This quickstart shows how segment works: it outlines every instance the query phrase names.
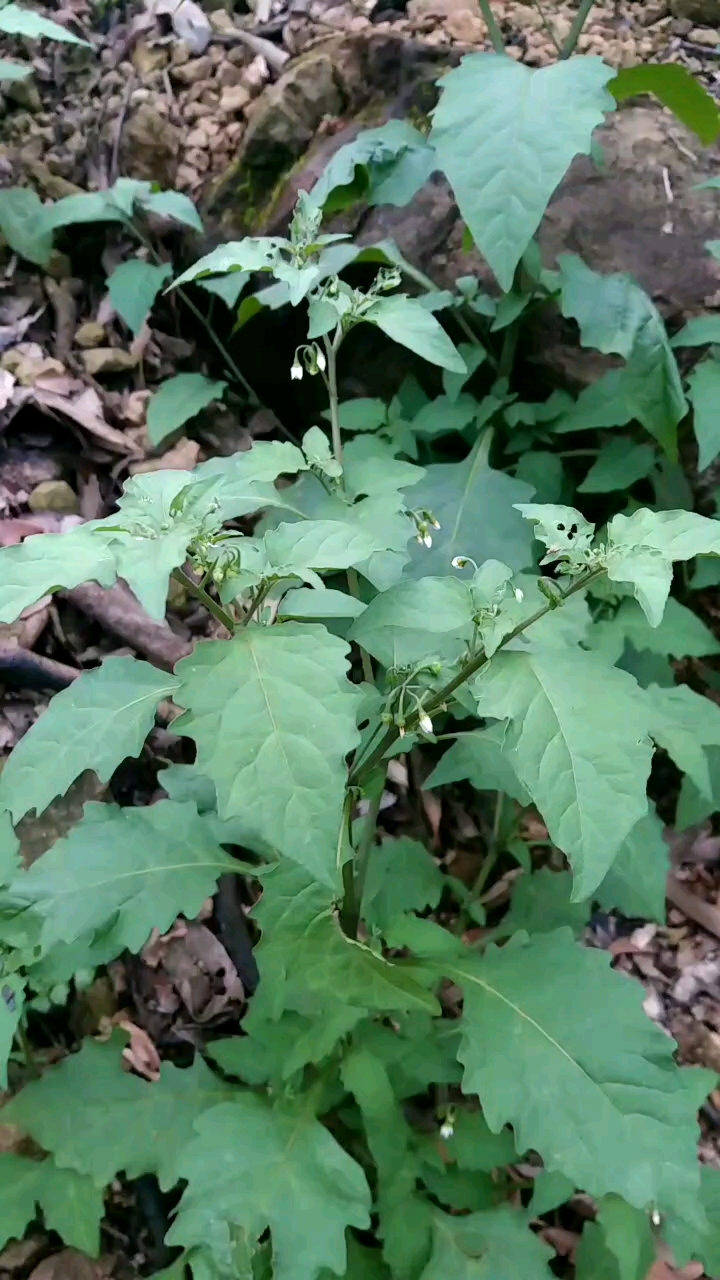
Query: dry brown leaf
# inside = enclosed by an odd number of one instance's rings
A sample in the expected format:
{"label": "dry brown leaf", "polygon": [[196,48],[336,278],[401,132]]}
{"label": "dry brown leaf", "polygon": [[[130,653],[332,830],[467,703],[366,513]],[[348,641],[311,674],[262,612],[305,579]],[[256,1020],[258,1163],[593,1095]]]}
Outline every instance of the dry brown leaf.
{"label": "dry brown leaf", "polygon": [[173,447],[160,457],[152,459],[145,459],[139,462],[131,464],[129,469],[132,474],[136,474],[169,469],[192,470],[197,463],[201,450],[200,444],[183,436]]}
{"label": "dry brown leaf", "polygon": [[110,425],[105,418],[101,399],[97,391],[91,387],[84,388],[82,383],[76,381],[73,386],[81,388],[80,393],[75,395],[59,392],[48,382],[32,387],[32,398],[38,407],[71,419],[114,452],[139,456],[140,450],[123,433]]}
{"label": "dry brown leaf", "polygon": [[79,1250],[67,1248],[42,1260],[31,1273],[30,1280],[98,1280],[104,1273],[99,1263],[91,1259]]}
{"label": "dry brown leaf", "polygon": [[5,409],[12,400],[13,392],[16,382],[15,376],[7,370],[0,370],[0,411]]}
{"label": "dry brown leaf", "polygon": [[160,1078],[161,1061],[157,1049],[146,1030],[138,1026],[129,1019],[122,1015],[116,1015],[113,1021],[115,1025],[126,1031],[130,1038],[130,1043],[122,1052],[122,1057],[136,1073],[151,1082],[157,1082]]}

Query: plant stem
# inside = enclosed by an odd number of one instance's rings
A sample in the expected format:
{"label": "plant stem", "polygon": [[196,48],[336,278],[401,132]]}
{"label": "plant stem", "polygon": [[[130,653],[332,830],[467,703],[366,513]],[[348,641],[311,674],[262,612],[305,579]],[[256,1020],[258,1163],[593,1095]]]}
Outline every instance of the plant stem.
{"label": "plant stem", "polygon": [[580,0],[578,12],[566,40],[563,45],[559,56],[564,60],[570,57],[574,52],[579,39],[594,3],[594,0]]}
{"label": "plant stem", "polygon": [[367,814],[365,816],[354,859],[345,865],[351,867],[352,877],[352,890],[350,900],[347,899],[347,882],[344,877],[346,892],[342,909],[343,927],[348,936],[353,938],[357,937],[361,909],[370,855],[374,842],[387,769],[383,767],[373,779]]}
{"label": "plant stem", "polygon": [[[361,661],[364,681],[374,686],[375,681],[371,658],[367,652],[363,647],[358,645]],[[347,580],[350,595],[356,600],[360,600],[359,583],[357,572],[355,568],[352,567],[347,570]]]}
{"label": "plant stem", "polygon": [[551,40],[558,54],[561,55],[561,47],[551,23],[545,13],[540,0],[532,0],[535,8],[541,20],[544,29],[546,33]]}
{"label": "plant stem", "polygon": [[505,55],[505,42],[500,28],[491,6],[490,0],[479,0],[480,8],[488,29],[488,33],[494,49],[496,53]]}
{"label": "plant stem", "polygon": [[271,583],[266,582],[261,584],[257,592],[249,604],[240,625],[247,626],[259,609],[271,589]]}
{"label": "plant stem", "polygon": [[471,893],[472,900],[479,898],[484,889],[490,874],[498,858],[500,850],[500,838],[505,796],[503,791],[497,791],[496,797],[491,834],[486,854],[479,872],[472,886]]}
{"label": "plant stem", "polygon": [[333,453],[337,462],[342,466],[343,456],[342,437],[339,416],[339,403],[337,383],[337,352],[342,333],[339,325],[332,341],[325,334],[324,343],[327,360],[327,372],[325,376],[325,381],[328,394],[331,419],[331,428]]}
{"label": "plant stem", "polygon": [[201,602],[217,621],[221,623],[232,635],[235,629],[235,622],[231,615],[220,605],[216,603],[208,593],[180,569],[176,568],[172,573],[172,577],[178,582],[193,596]]}
{"label": "plant stem", "polygon": [[21,1019],[18,1024],[17,1029],[17,1035],[20,1047],[24,1057],[29,1074],[34,1077],[39,1076],[39,1070],[36,1058],[31,1044],[29,1039],[24,1021]]}
{"label": "plant stem", "polygon": [[[560,594],[557,602],[549,602],[517,626],[503,638],[498,646],[497,652],[575,594],[605,571],[599,568],[589,571],[581,576]],[[458,673],[425,704],[423,711],[430,715],[444,707],[449,699],[456,690],[488,663],[489,659],[483,649],[465,662]],[[378,765],[400,734],[397,725],[390,725],[380,741],[360,766],[350,771],[349,782],[350,786],[362,786]],[[406,732],[413,731],[420,717],[417,710],[409,715],[405,726]]]}

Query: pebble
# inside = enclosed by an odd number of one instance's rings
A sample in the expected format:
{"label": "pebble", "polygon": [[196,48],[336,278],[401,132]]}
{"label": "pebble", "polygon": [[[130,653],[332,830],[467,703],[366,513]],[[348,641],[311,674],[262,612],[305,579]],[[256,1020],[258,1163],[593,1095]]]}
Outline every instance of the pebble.
{"label": "pebble", "polygon": [[235,85],[224,88],[220,97],[219,108],[222,113],[227,114],[234,114],[243,110],[250,100],[250,91],[243,85]]}
{"label": "pebble", "polygon": [[106,332],[104,326],[98,322],[94,321],[87,321],[79,327],[75,334],[74,340],[77,345],[83,348],[99,348],[106,339]]}
{"label": "pebble", "polygon": [[79,505],[77,496],[69,484],[62,480],[46,480],[37,485],[28,498],[28,506],[33,513],[46,512],[54,512],[62,514],[77,514],[79,510]]}
{"label": "pebble", "polygon": [[720,44],[720,31],[711,28],[701,27],[699,28],[692,28],[688,38],[694,43],[708,47],[715,47]]}

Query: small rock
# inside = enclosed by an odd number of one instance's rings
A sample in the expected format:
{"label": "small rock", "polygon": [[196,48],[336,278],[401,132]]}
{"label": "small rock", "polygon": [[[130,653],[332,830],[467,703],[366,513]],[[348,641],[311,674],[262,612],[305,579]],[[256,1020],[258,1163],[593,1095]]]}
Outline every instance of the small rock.
{"label": "small rock", "polygon": [[5,92],[9,98],[20,106],[31,112],[36,113],[42,111],[42,102],[38,88],[32,78],[9,82],[5,87]]}
{"label": "small rock", "polygon": [[242,82],[242,69],[226,59],[224,59],[215,75],[215,81],[223,88],[237,85]]}
{"label": "small rock", "polygon": [[720,23],[720,0],[671,0],[671,11],[676,18],[687,19],[694,23],[706,25],[712,25]]}
{"label": "small rock", "polygon": [[185,141],[188,148],[207,148],[209,140],[207,133],[199,127],[192,130],[187,136]]}
{"label": "small rock", "polygon": [[720,31],[705,27],[700,27],[696,28],[692,28],[689,34],[689,40],[697,44],[709,47],[714,47],[720,44]]}
{"label": "small rock", "polygon": [[63,514],[77,514],[79,510],[78,498],[69,484],[63,480],[49,480],[40,483],[31,493],[28,500],[28,506],[33,513],[46,512],[53,512]]}
{"label": "small rock", "polygon": [[191,102],[186,105],[183,115],[186,121],[191,124],[204,117],[212,116],[212,108],[203,103],[197,102]]}
{"label": "small rock", "polygon": [[86,372],[92,377],[107,373],[115,373],[124,371],[134,368],[137,363],[136,357],[119,348],[104,347],[82,351],[82,359]]}
{"label": "small rock", "polygon": [[227,114],[235,114],[243,110],[250,100],[250,92],[245,86],[239,84],[224,88],[220,97],[219,108],[222,113]]}
{"label": "small rock", "polygon": [[[267,61],[263,55],[257,55],[248,65],[244,70],[243,79],[244,83],[251,93],[259,93],[269,78],[269,69]],[[236,53],[240,51],[230,51]]]}
{"label": "small rock", "polygon": [[97,348],[106,340],[106,331],[103,325],[95,321],[88,321],[79,327],[75,334],[75,344],[83,348]]}
{"label": "small rock", "polygon": [[135,47],[132,54],[132,61],[135,68],[142,77],[148,76],[166,67],[168,62],[168,52],[166,48],[158,46],[152,46],[145,42],[139,42]]}
{"label": "small rock", "polygon": [[452,38],[462,44],[482,44],[487,37],[487,30],[484,21],[469,9],[459,9],[447,15],[445,22],[445,28]]}
{"label": "small rock", "polygon": [[198,148],[193,148],[186,153],[185,159],[186,163],[201,173],[207,172],[209,166],[209,158],[207,152]]}
{"label": "small rock", "polygon": [[182,84],[189,86],[206,79],[211,75],[213,67],[212,62],[208,54],[194,59],[178,66],[173,66],[171,70],[172,78]]}
{"label": "small rock", "polygon": [[205,53],[212,35],[212,30],[209,20],[199,5],[192,0],[182,0],[172,12],[171,18],[173,29],[177,37],[185,43],[194,54],[201,55]]}
{"label": "small rock", "polygon": [[174,186],[180,143],[179,130],[156,109],[156,99],[140,103],[129,119],[123,132],[121,151],[123,172],[129,177],[159,182],[162,187],[169,188]]}

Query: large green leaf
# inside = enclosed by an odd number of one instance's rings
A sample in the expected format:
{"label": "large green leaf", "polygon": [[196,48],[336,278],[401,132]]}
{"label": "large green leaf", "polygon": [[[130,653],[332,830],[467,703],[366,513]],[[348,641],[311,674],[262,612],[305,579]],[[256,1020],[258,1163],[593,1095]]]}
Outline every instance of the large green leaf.
{"label": "large green leaf", "polygon": [[612,1194],[602,1198],[598,1208],[598,1219],[603,1229],[606,1246],[617,1260],[619,1280],[646,1280],[656,1256],[655,1238],[649,1214],[629,1204],[619,1196]]}
{"label": "large green leaf", "polygon": [[552,1274],[547,1265],[554,1251],[531,1231],[526,1214],[506,1205],[465,1216],[455,1216],[435,1211],[432,1220],[432,1250],[430,1258],[419,1280],[492,1280],[550,1280]]}
{"label": "large green leaf", "polygon": [[706,754],[703,747],[720,747],[720,706],[710,699],[695,692],[688,685],[666,688],[651,685],[647,691],[650,708],[650,731],[657,744],[665,748],[678,767],[688,774],[702,795],[711,800],[713,791]]}
{"label": "large green leaf", "polygon": [[418,911],[437,906],[443,891],[444,879],[442,873],[424,845],[408,837],[385,841],[371,850],[367,868],[362,905],[362,917],[368,924],[381,930],[388,928],[397,917],[408,911]]}
{"label": "large green leaf", "polygon": [[43,206],[36,192],[30,188],[20,187],[11,187],[0,192],[0,230],[11,250],[31,262],[43,267],[48,265],[53,249],[52,235],[42,226]]}
{"label": "large green leaf", "polygon": [[505,751],[506,728],[504,724],[499,723],[480,730],[462,733],[445,753],[423,785],[427,790],[460,780],[468,779],[477,790],[503,791],[523,805],[531,804],[530,794],[518,779],[509,753]]}
{"label": "large green leaf", "polygon": [[46,710],[35,722],[11,754],[0,777],[0,805],[8,809],[16,821],[33,808],[39,815],[56,796],[65,793],[72,782],[86,769],[93,769],[102,782],[107,782],[118,765],[128,756],[137,756],[147,735],[153,727],[156,708],[163,698],[171,697],[179,682],[176,678],[131,657],[110,657],[99,668],[85,673],[65,690],[56,694]]}
{"label": "large green leaf", "polygon": [[346,777],[345,757],[360,739],[354,721],[360,693],[347,679],[348,646],[318,625],[287,623],[277,627],[249,626],[229,641],[205,643],[176,667],[183,686],[175,699],[191,713],[176,723],[176,729],[197,741],[199,767],[216,783],[219,815],[226,818],[241,814],[251,830],[330,887],[338,884],[337,848]]}
{"label": "large green leaf", "polygon": [[378,128],[361,131],[353,141],[338,149],[312,190],[311,195],[314,202],[325,207],[326,214],[361,199],[370,204],[390,204],[401,206],[407,204],[424,184],[437,166],[435,154],[423,135],[406,121],[393,118]]}
{"label": "large green leaf", "polygon": [[60,25],[42,17],[33,11],[11,2],[4,5],[0,10],[0,31],[12,35],[17,35],[33,38],[47,38],[62,42],[84,45],[88,45],[87,41],[81,39]]}
{"label": "large green leaf", "polygon": [[502,54],[470,54],[440,82],[442,97],[433,114],[433,127],[430,139],[457,198],[460,211],[478,247],[491,266],[503,290],[511,289],[514,270],[538,227],[549,200],[576,155],[590,153],[593,130],[616,105],[605,87],[615,74],[598,57],[572,58],[535,71]]}
{"label": "large green leaf", "polygon": [[630,598],[622,601],[614,618],[600,620],[591,627],[588,639],[591,646],[614,663],[620,659],[626,643],[630,643],[638,652],[646,651],[661,655],[701,657],[720,652],[720,645],[711,632],[694,612],[670,596],[667,602],[662,619],[657,627],[652,627],[638,602]]}
{"label": "large green leaf", "polygon": [[677,1217],[670,1216],[663,1225],[663,1234],[670,1246],[678,1266],[683,1266],[692,1259],[698,1259],[703,1262],[707,1276],[720,1275],[720,1170],[704,1165],[701,1169],[701,1201],[707,1217],[707,1226],[703,1231]]}
{"label": "large green leaf", "polygon": [[698,447],[698,470],[702,471],[712,463],[720,452],[720,360],[710,357],[697,365],[690,376],[688,393],[693,405],[694,415],[694,429]]}
{"label": "large green leaf", "polygon": [[583,393],[573,410],[563,418],[560,430],[576,429],[572,424],[582,419],[588,407],[582,401],[593,399],[601,409],[617,404],[618,412],[608,412],[606,422],[587,416],[592,425],[622,425],[635,417],[658,439],[670,456],[676,454],[676,428],[687,409],[676,361],[661,317],[651,299],[629,275],[620,274],[602,275],[591,270],[576,255],[561,255],[559,259],[563,315],[576,319],[580,328],[582,345],[594,347],[606,354],[615,353],[627,360],[624,370],[614,371]]}
{"label": "large green leaf", "polygon": [[277,1280],[314,1280],[322,1267],[343,1276],[346,1263],[345,1228],[351,1225],[362,1229],[370,1225],[370,1192],[361,1168],[315,1118],[308,1096],[272,1103],[249,1092],[238,1092],[233,1101],[216,1107],[196,1122],[197,1135],[178,1161],[178,1173],[189,1181],[166,1241],[171,1244],[208,1246],[223,1271],[232,1269],[232,1242],[239,1228],[253,1245],[269,1226],[272,1241],[273,1273]]}
{"label": "large green leaf", "polygon": [[24,65],[12,62],[6,59],[0,59],[0,82],[4,82],[8,83],[13,81],[17,82],[25,79],[32,74],[33,69],[31,65]]}
{"label": "large green leaf", "polygon": [[438,321],[417,299],[400,294],[379,299],[363,313],[363,319],[376,325],[390,338],[408,348],[424,359],[449,371],[462,374],[466,373],[465,362]]}
{"label": "large green leaf", "polygon": [[670,344],[674,347],[687,347],[702,346],[720,343],[720,315],[711,314],[692,317],[684,327],[673,338]]}
{"label": "large green leaf", "polygon": [[604,444],[582,483],[578,487],[578,492],[603,493],[629,489],[638,480],[646,477],[654,467],[656,455],[655,450],[651,445],[634,443],[631,439],[622,437]]}
{"label": "large green leaf", "polygon": [[567,649],[559,662],[557,651],[539,649],[528,653],[504,652],[496,656],[475,681],[474,690],[480,715],[510,720],[505,746],[520,781],[526,787],[546,822],[552,840],[568,855],[575,875],[575,899],[588,897],[601,881],[626,836],[647,810],[645,788],[653,753],[648,734],[649,715],[636,682],[628,674],[602,664],[592,654]]}
{"label": "large green leaf", "polygon": [[53,1155],[56,1164],[92,1178],[97,1187],[105,1186],[121,1170],[131,1179],[146,1173],[156,1173],[163,1189],[168,1190],[178,1180],[178,1157],[192,1137],[194,1122],[202,1113],[224,1101],[233,1091],[196,1056],[191,1068],[181,1069],[164,1062],[158,1082],[149,1083],[123,1069],[121,1036],[102,1043],[87,1038],[79,1050],[24,1087],[8,1105],[4,1118],[19,1125]]}
{"label": "large green leaf", "polygon": [[673,1060],[674,1044],[642,1011],[643,989],[610,970],[609,955],[577,945],[568,929],[549,934],[517,935],[501,949],[491,946],[486,953],[443,963],[445,973],[464,987],[463,1044],[459,1055],[465,1067],[464,1090],[479,1094],[487,1121],[494,1131],[512,1122],[519,1150],[536,1149],[549,1170],[562,1172],[593,1196],[614,1192],[639,1209],[676,1210],[702,1227],[703,1215],[698,1206],[699,1174],[696,1152],[698,1132],[696,1113],[704,1091],[713,1086],[713,1073],[676,1068]]}
{"label": "large green leaf", "polygon": [[652,94],[684,124],[693,131],[703,144],[710,145],[716,140],[720,131],[720,114],[716,103],[701,83],[686,67],[676,63],[648,63],[640,65],[622,68],[607,87],[619,103],[638,94]]}
{"label": "large green leaf", "polygon": [[90,1179],[70,1169],[60,1169],[51,1158],[40,1161],[9,1153],[1,1153],[0,1158],[0,1245],[4,1245],[10,1238],[22,1238],[26,1228],[37,1216],[37,1204],[41,1207],[46,1227],[59,1233],[65,1244],[97,1257],[100,1251],[100,1223],[104,1210],[102,1191]]}
{"label": "large green leaf", "polygon": [[173,284],[173,289],[181,284],[203,276],[222,275],[236,271],[271,271],[280,261],[279,247],[287,242],[279,238],[259,237],[224,243],[200,259],[178,277]]}
{"label": "large green leaf", "polygon": [[530,875],[523,875],[515,885],[510,909],[501,926],[514,932],[522,928],[531,934],[550,932],[564,926],[570,928],[575,936],[579,936],[587,924],[590,914],[590,904],[587,900],[579,902],[572,901],[572,876],[566,871],[557,872],[544,867]]}
{"label": "large green leaf", "polygon": [[82,528],[60,535],[34,535],[17,545],[0,550],[0,622],[13,622],[24,609],[52,590],[74,587],[85,581],[95,580],[105,587],[111,586],[116,578],[115,562],[104,541]]}
{"label": "large green leaf", "polygon": [[605,910],[617,909],[627,916],[654,920],[661,924],[665,924],[666,914],[665,904],[667,875],[670,868],[670,850],[663,836],[663,825],[652,807],[627,836],[603,882],[598,887],[594,895]]}
{"label": "large green leaf", "polygon": [[[263,873],[264,894],[253,914],[262,929],[262,939],[255,952],[262,982],[254,998],[250,1019],[277,1019],[287,1009],[313,1013],[320,1009],[334,1011],[340,1006],[382,1012],[413,1010],[434,1013],[439,1008],[433,995],[419,982],[424,978],[414,963],[390,961],[363,944],[352,940],[342,931],[332,911],[332,898],[326,886],[317,883],[299,866],[284,861]],[[308,998],[314,1002],[308,1010]]]}
{"label": "large green leaf", "polygon": [[167,280],[172,274],[172,267],[168,264],[157,265],[134,258],[118,265],[107,280],[107,285],[111,303],[117,313],[125,321],[135,337],[139,334],[158,294]]}
{"label": "large green leaf", "polygon": [[673,561],[690,559],[700,555],[720,555],[720,523],[689,511],[653,511],[641,507],[630,516],[615,515],[608,525],[606,572],[611,581],[632,584],[633,592],[652,626],[657,627],[661,622],[672,579]]}
{"label": "large green leaf", "polygon": [[472,635],[473,604],[468,584],[451,576],[437,578],[425,577],[416,581],[404,581],[375,597],[354,623],[349,634],[358,643],[387,667],[410,666],[421,661],[436,658],[452,661],[459,657]]}
{"label": "large green leaf", "polygon": [[227,386],[227,382],[213,380],[199,373],[182,373],[166,380],[150,399],[147,412],[147,427],[149,437],[153,444],[158,444],[166,437],[192,418],[213,401],[221,399]]}
{"label": "large green leaf", "polygon": [[21,906],[30,907],[42,918],[41,943],[45,951],[58,942],[70,943],[93,931],[103,931],[103,944],[112,955],[126,948],[138,953],[153,929],[165,932],[181,912],[192,918],[213,891],[218,877],[239,865],[217,844],[194,804],[162,800],[150,806],[120,809],[113,805],[87,804],[82,821],[11,883],[10,894]]}
{"label": "large green leaf", "polygon": [[437,463],[429,466],[423,479],[405,493],[408,506],[430,510],[440,525],[439,531],[433,533],[432,548],[414,545],[406,575],[414,578],[453,573],[452,560],[457,556],[469,556],[479,565],[489,559],[496,559],[517,570],[531,564],[532,533],[513,505],[529,500],[533,492],[530,486],[490,467],[489,460],[490,438],[487,434],[464,461],[457,463]]}

